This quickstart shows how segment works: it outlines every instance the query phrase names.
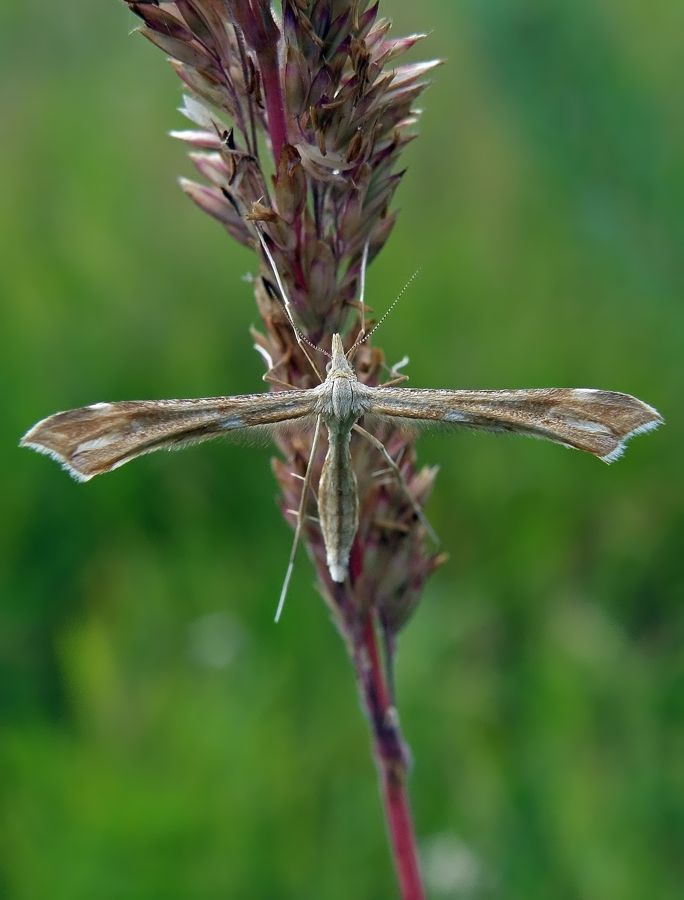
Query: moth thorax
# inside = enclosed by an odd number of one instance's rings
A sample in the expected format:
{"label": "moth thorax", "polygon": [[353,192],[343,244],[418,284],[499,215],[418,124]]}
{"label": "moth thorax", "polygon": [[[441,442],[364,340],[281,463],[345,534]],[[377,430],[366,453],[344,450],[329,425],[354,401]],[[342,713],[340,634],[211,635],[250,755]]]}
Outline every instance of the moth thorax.
{"label": "moth thorax", "polygon": [[354,381],[346,377],[339,377],[334,379],[332,383],[331,400],[331,410],[333,418],[340,422],[349,423],[348,428],[359,417],[359,413],[356,408],[358,405],[355,401]]}

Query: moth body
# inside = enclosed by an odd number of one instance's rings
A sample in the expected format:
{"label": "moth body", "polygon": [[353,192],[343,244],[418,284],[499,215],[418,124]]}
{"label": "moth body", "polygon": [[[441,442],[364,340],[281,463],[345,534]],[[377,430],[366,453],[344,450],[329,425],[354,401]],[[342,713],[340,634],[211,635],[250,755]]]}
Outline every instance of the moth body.
{"label": "moth body", "polygon": [[326,379],[316,390],[319,394],[319,401],[317,405],[317,411],[322,417],[329,431],[349,431],[362,415],[369,410],[372,403],[372,389],[360,382],[345,355],[340,335],[333,335],[332,356]]}
{"label": "moth body", "polygon": [[318,493],[318,507],[321,529],[326,549],[326,561],[332,579],[336,582],[344,582],[347,576],[350,552],[358,527],[358,494],[356,477],[352,467],[350,448],[350,431],[339,432],[329,431],[329,443],[320,478]]}
{"label": "moth body", "polygon": [[359,381],[345,354],[340,336],[336,334],[333,338],[332,357],[326,379],[319,389],[321,393],[319,412],[328,431],[328,447],[321,474],[318,492],[318,511],[326,552],[327,563],[332,579],[337,582],[343,582],[347,576],[350,552],[358,526],[358,493],[356,477],[353,470],[350,449],[351,430],[370,405],[369,389]]}

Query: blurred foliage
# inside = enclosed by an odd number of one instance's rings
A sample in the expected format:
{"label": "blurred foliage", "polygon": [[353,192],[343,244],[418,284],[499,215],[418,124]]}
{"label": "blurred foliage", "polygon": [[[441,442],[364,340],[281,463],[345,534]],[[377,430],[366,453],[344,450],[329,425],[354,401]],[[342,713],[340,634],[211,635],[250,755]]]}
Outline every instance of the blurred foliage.
{"label": "blurred foliage", "polygon": [[[152,47],[126,35],[135,22],[115,0],[76,4],[5,0],[0,15],[2,373],[0,633],[0,895],[15,900],[296,898],[374,898],[395,896],[367,737],[345,655],[301,558],[283,624],[271,625],[291,535],[275,509],[268,448],[215,445],[145,460],[83,488],[49,464],[15,445],[32,421],[58,409],[108,399],[238,393],[256,389],[262,371],[246,331],[257,315],[244,275],[254,262],[184,198],[173,180],[191,166],[165,132],[178,125],[179,84]],[[413,385],[488,387],[574,385],[626,390],[656,405],[670,421],[658,434],[636,440],[616,467],[538,442],[470,435],[425,437],[421,457],[443,467],[429,513],[452,559],[429,584],[422,606],[402,637],[397,679],[403,722],[416,759],[411,789],[433,897],[619,900],[679,898],[684,874],[684,629],[682,564],[682,231],[681,2],[662,0],[656,12],[637,0],[476,2],[385,0],[398,31],[433,30],[422,54],[444,56],[398,198],[403,213],[391,243],[369,272],[369,300],[382,311],[418,264],[423,273],[378,336],[392,361],[409,352]]]}

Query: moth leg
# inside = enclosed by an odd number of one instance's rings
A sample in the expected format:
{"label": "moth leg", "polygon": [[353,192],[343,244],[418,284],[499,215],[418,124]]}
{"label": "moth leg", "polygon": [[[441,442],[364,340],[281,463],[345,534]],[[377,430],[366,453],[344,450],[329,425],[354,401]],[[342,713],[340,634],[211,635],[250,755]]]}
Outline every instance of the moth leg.
{"label": "moth leg", "polygon": [[409,501],[417,518],[425,528],[431,538],[435,544],[439,544],[439,539],[426,517],[422,509],[410,492],[408,485],[400,469],[380,440],[357,424],[355,424],[352,429],[365,439],[382,454],[397,480],[402,490]]}
{"label": "moth leg", "polygon": [[[365,284],[369,250],[369,241],[366,241],[363,249],[359,275],[359,301],[349,304],[359,309],[361,315],[361,319],[359,331],[350,352],[356,349],[361,342],[366,334],[366,323]],[[354,353],[349,358],[351,359]]]}
{"label": "moth leg", "polygon": [[299,506],[296,514],[297,518],[296,527],[285,576],[279,599],[274,621],[278,622],[282,613],[293,570],[296,553],[301,534],[302,526],[304,519],[304,509],[311,479],[314,461],[321,428],[321,417],[318,415],[312,442],[311,451],[303,483]]}
{"label": "moth leg", "polygon": [[397,374],[392,378],[378,386],[383,388],[387,387],[392,387],[405,382],[409,380],[409,376],[401,374]]}
{"label": "moth leg", "polygon": [[[276,376],[275,373],[279,368],[289,363],[292,357],[291,349],[288,348],[286,352],[275,362],[270,354],[262,344],[257,341],[253,345],[254,348],[264,361],[268,367],[266,372],[262,375],[262,379],[265,383],[274,384],[292,390],[300,389],[297,386]],[[257,338],[259,333],[253,332]]]}
{"label": "moth leg", "polygon": [[272,370],[263,374],[262,379],[264,382],[281,386],[291,390],[298,389],[295,385],[278,378],[270,373],[274,370]]}
{"label": "moth leg", "polygon": [[[308,485],[313,501],[317,503],[317,495],[315,490],[311,482],[310,478]],[[289,472],[290,476],[296,479],[306,483],[306,477],[299,474],[295,472]],[[320,520],[317,518],[312,516],[308,516],[309,520],[314,521],[320,524]],[[287,510],[294,515],[298,515],[296,510]]]}
{"label": "moth leg", "polygon": [[301,388],[285,380],[278,377],[274,374],[276,370],[290,361],[291,357],[290,350],[275,363],[268,357],[269,368],[262,376],[262,380],[266,383],[277,385],[289,390],[300,390]]}
{"label": "moth leg", "polygon": [[390,377],[388,381],[383,383],[378,387],[390,387],[395,386],[409,380],[409,376],[401,373],[399,370],[409,363],[409,356],[404,356],[401,360],[393,365],[388,371]]}
{"label": "moth leg", "polygon": [[279,384],[288,387],[293,387],[293,386],[277,378],[274,374],[276,370],[291,360],[291,350],[288,348],[284,355],[278,361],[274,363],[273,358],[261,341],[261,336],[253,327],[251,330],[252,336],[255,340],[253,348],[259,355],[267,366],[267,370],[262,377],[263,382]]}
{"label": "moth leg", "polygon": [[410,531],[410,527],[404,523],[395,522],[387,519],[378,518],[374,518],[373,521],[375,525],[386,531],[392,531],[407,535]]}
{"label": "moth leg", "polygon": [[[288,509],[290,508],[284,510],[285,514],[291,515],[297,520],[299,516],[299,511],[295,509]],[[306,520],[315,524],[320,525],[320,520],[317,516],[307,515],[305,517]]]}
{"label": "moth leg", "polygon": [[359,300],[361,308],[361,318],[360,333],[365,335],[366,331],[365,310],[365,284],[369,250],[369,241],[367,240],[364,245],[362,256],[360,271],[360,283]]}
{"label": "moth leg", "polygon": [[290,389],[296,389],[296,386],[284,380],[277,377],[274,373],[282,366],[287,364],[291,358],[291,354],[289,350],[278,361],[274,363],[270,355],[258,344],[254,344],[255,348],[266,362],[268,366],[268,370],[262,375],[262,380],[267,383],[274,384]]}

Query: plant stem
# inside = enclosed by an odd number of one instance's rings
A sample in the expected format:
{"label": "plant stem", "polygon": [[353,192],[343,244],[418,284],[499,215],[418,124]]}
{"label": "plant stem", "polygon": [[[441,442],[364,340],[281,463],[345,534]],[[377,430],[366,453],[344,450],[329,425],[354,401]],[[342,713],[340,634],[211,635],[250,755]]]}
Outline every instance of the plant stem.
{"label": "plant stem", "polygon": [[365,613],[361,630],[354,642],[354,660],[360,691],[371,726],[374,753],[378,770],[390,842],[402,900],[424,900],[425,894],[420,873],[415,835],[407,788],[408,752],[403,740],[396,710],[387,686],[382,668],[373,611]]}
{"label": "plant stem", "polygon": [[260,72],[261,72],[269,135],[276,168],[277,168],[283,148],[288,141],[287,136],[287,123],[285,113],[284,99],[280,77],[280,71],[278,63],[277,47],[267,47],[257,52]]}

